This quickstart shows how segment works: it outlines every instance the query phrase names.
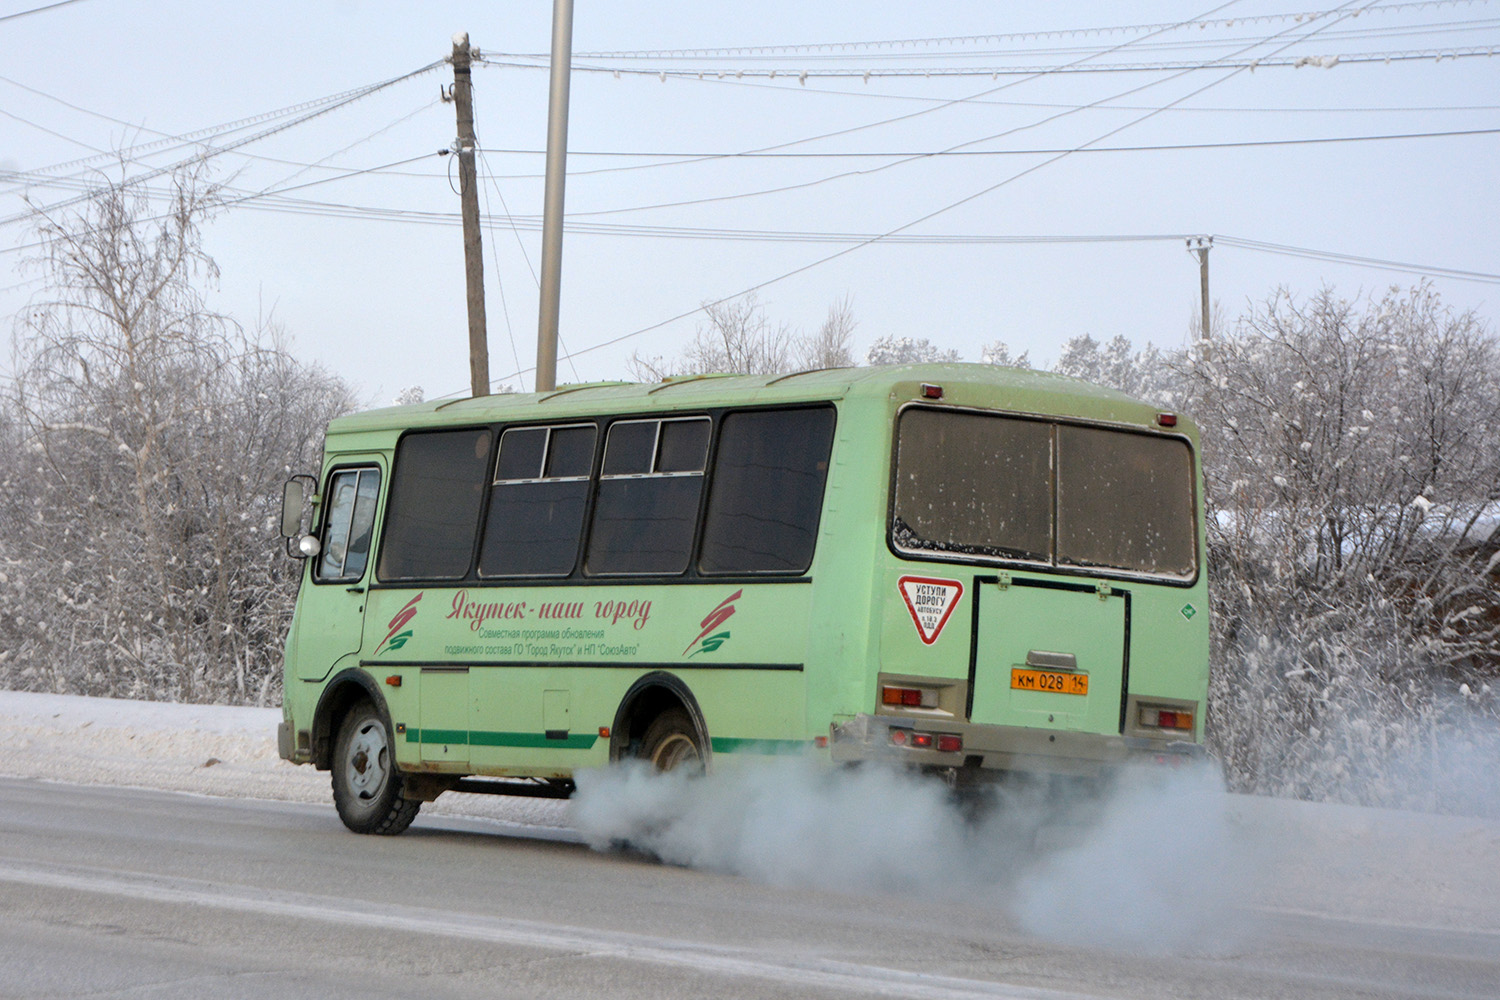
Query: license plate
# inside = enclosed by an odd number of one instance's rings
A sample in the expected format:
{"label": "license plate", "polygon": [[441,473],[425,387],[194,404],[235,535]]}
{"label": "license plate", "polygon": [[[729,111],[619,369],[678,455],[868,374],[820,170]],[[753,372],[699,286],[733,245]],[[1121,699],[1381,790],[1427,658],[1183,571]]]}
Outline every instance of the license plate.
{"label": "license plate", "polygon": [[1011,675],[1011,689],[1057,693],[1073,695],[1088,695],[1088,675],[1018,668],[1013,668]]}

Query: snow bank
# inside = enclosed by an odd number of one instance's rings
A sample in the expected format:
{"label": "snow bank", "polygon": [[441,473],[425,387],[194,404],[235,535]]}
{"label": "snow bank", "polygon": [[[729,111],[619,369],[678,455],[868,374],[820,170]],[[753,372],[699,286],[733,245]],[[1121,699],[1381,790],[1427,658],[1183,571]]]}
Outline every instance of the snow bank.
{"label": "snow bank", "polygon": [[[0,775],[87,784],[108,784],[229,797],[327,803],[332,814],[330,775],[308,766],[295,766],[278,757],[275,732],[282,715],[279,709],[176,704],[0,691]],[[423,814],[467,816],[529,826],[566,827],[566,808],[564,803],[451,793],[423,807]]]}

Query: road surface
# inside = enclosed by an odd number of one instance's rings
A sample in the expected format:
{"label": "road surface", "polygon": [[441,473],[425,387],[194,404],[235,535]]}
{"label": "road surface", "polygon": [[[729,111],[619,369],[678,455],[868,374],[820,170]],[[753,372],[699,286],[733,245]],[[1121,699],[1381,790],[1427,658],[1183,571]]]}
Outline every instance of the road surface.
{"label": "road surface", "polygon": [[[0,996],[9,998],[396,997],[521,997],[700,998],[706,997],[1117,998],[1500,997],[1500,927],[1490,920],[1434,921],[1418,907],[1405,916],[1329,913],[1328,899],[1299,899],[1296,885],[1278,885],[1240,900],[1234,940],[1162,955],[1043,940],[1019,927],[1001,908],[909,894],[863,895],[774,886],[736,877],[664,865],[634,854],[592,852],[570,832],[425,813],[401,838],[360,837],[343,830],[330,805],[215,798],[135,789],[0,778]],[[1270,877],[1296,879],[1299,868],[1291,864]]]}

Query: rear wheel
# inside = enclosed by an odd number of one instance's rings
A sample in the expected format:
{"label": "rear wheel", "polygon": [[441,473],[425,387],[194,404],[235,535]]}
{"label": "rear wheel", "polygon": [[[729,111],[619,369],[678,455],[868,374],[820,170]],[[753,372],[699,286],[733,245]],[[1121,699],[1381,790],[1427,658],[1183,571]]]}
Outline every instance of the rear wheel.
{"label": "rear wheel", "polygon": [[702,773],[705,768],[704,757],[696,729],[686,711],[680,708],[673,708],[659,714],[648,727],[642,740],[639,756],[650,763],[653,769],[659,772],[669,772],[680,768],[689,773]]}
{"label": "rear wheel", "polygon": [[367,834],[393,835],[404,831],[414,819],[420,807],[420,802],[402,797],[402,778],[396,767],[387,727],[374,705],[366,701],[358,703],[346,715],[339,730],[332,766],[333,797],[340,818],[351,831]]}

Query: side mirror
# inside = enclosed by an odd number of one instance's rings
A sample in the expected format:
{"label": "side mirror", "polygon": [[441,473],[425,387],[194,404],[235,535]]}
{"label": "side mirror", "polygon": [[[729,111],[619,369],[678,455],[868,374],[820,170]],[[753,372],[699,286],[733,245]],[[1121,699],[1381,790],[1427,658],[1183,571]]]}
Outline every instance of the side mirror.
{"label": "side mirror", "polygon": [[302,516],[305,499],[305,488],[300,479],[293,478],[285,482],[283,491],[281,525],[280,531],[283,538],[296,538],[302,534]]}

